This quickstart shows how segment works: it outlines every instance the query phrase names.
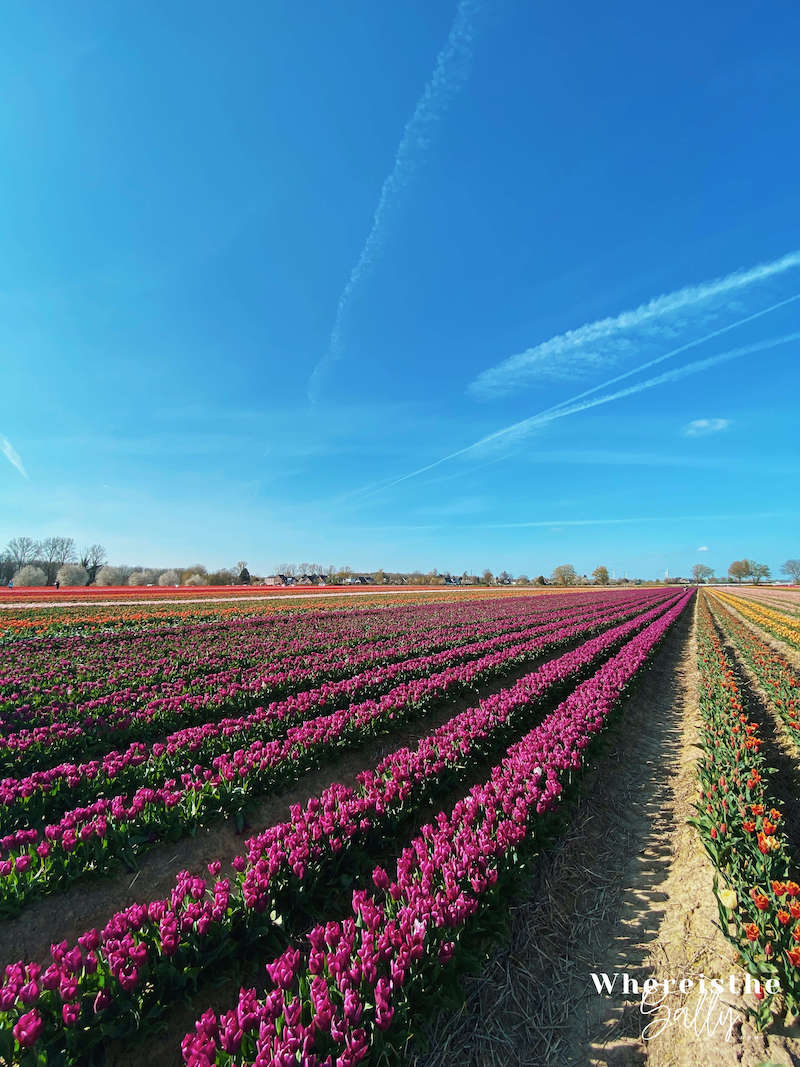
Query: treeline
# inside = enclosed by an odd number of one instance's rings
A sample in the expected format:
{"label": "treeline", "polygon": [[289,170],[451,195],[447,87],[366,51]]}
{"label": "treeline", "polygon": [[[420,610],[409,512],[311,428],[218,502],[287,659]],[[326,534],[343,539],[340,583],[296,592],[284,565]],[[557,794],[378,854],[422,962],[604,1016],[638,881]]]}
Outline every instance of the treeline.
{"label": "treeline", "polygon": [[[525,574],[514,575],[506,569],[496,574],[488,568],[477,574],[464,571],[460,574],[437,570],[402,572],[380,569],[370,572],[355,572],[351,567],[307,562],[277,564],[273,574],[263,577],[251,575],[246,561],[240,560],[230,567],[210,571],[201,563],[180,567],[152,567],[109,564],[104,546],[95,543],[79,550],[71,537],[56,536],[38,540],[28,537],[13,537],[0,554],[0,584],[26,586],[54,585],[77,586],[92,584],[100,586],[217,586],[260,583],[341,585],[361,583],[380,585],[398,584],[413,585],[539,586],[614,585],[639,584],[641,579],[611,578],[607,567],[599,564],[590,575],[578,573],[570,563],[557,566],[547,578],[542,574],[532,578]],[[729,579],[739,582],[748,580],[758,584],[771,578],[770,566],[747,559],[732,562],[728,569]],[[692,570],[692,579],[699,584],[714,578],[714,568],[697,563]],[[789,559],[782,566],[780,571],[800,583],[800,559]],[[688,579],[672,578],[665,581],[675,584]]]}
{"label": "treeline", "polygon": [[40,540],[27,537],[14,537],[0,554],[0,583],[23,587],[52,585],[67,586],[83,586],[93,584],[100,586],[145,586],[149,585],[170,586],[187,585],[192,586],[250,584],[252,580],[245,561],[238,561],[233,567],[210,571],[200,563],[180,568],[158,568],[124,565],[108,565],[105,547],[97,543],[79,550],[71,537],[50,537]]}
{"label": "treeline", "polygon": [[[772,577],[771,569],[767,564],[761,563],[746,558],[733,561],[728,568],[727,573],[730,580],[739,583],[747,581],[757,585],[764,581],[770,581]],[[704,564],[695,564],[692,569],[692,580],[698,583],[704,583],[713,580],[715,576],[714,568]],[[780,568],[781,573],[792,578],[795,583],[800,582],[800,559],[788,559]]]}
{"label": "treeline", "polygon": [[370,572],[355,572],[348,566],[338,567],[331,565],[324,567],[317,563],[282,564],[276,565],[275,572],[268,580],[287,581],[293,583],[323,580],[326,584],[337,585],[366,581],[370,584],[449,585],[474,585],[481,586],[514,585],[518,586],[634,584],[642,579],[612,579],[606,566],[598,566],[589,578],[586,574],[579,575],[573,565],[559,565],[548,578],[541,574],[531,579],[527,574],[514,575],[506,569],[496,574],[488,568],[479,574],[463,571],[460,575],[449,571],[441,572],[435,568],[429,571],[394,572],[382,569]]}

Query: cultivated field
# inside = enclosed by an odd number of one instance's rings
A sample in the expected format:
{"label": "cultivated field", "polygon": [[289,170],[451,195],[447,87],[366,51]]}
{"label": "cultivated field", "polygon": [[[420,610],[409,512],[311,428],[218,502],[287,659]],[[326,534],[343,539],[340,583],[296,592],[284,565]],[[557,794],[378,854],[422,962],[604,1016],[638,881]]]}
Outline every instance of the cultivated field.
{"label": "cultivated field", "polygon": [[[307,596],[161,591],[0,598],[0,953],[7,964],[0,994],[0,1064],[200,1065],[405,1063],[422,1065],[547,1064],[794,1064],[800,1058],[800,733],[800,597],[790,589],[653,589],[309,591]],[[625,974],[635,980],[692,979],[651,1005],[635,993],[604,992],[599,975]],[[700,976],[725,981],[722,997],[702,990]],[[751,983],[775,982],[774,995]]]}

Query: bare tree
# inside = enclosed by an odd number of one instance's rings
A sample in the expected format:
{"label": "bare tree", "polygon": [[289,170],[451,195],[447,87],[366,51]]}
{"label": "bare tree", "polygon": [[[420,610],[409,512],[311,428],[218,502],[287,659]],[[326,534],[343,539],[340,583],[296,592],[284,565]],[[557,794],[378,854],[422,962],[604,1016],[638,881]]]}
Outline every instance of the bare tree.
{"label": "bare tree", "polygon": [[159,576],[158,581],[158,586],[177,586],[179,583],[179,575],[177,571],[173,569],[163,571]]}
{"label": "bare tree", "polygon": [[800,583],[800,559],[789,559],[781,566],[781,573],[785,574],[792,577],[794,583]]}
{"label": "bare tree", "polygon": [[40,550],[39,544],[35,539],[23,536],[12,538],[7,545],[6,551],[16,572],[35,560],[39,554]]}
{"label": "bare tree", "polygon": [[43,540],[39,546],[38,561],[45,572],[48,586],[54,581],[58,569],[66,563],[76,561],[76,555],[74,539],[69,537],[50,537]]}
{"label": "bare tree", "polygon": [[99,544],[93,544],[83,549],[81,554],[80,563],[86,570],[88,574],[88,580],[90,584],[96,580],[97,574],[100,569],[107,561],[106,552],[103,546]]}
{"label": "bare tree", "polygon": [[698,583],[704,582],[709,578],[713,576],[714,572],[712,568],[704,564],[695,564],[692,569],[692,576],[694,581]]}

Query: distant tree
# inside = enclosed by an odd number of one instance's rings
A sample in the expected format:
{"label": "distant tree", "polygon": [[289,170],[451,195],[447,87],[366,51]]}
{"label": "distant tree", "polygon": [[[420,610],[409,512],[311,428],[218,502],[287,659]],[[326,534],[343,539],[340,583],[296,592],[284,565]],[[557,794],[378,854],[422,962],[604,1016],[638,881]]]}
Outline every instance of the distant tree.
{"label": "distant tree", "polygon": [[195,574],[206,576],[207,574],[207,570],[205,566],[199,563],[185,568],[180,572],[181,584],[186,584],[186,580],[190,577]]}
{"label": "distant tree", "polygon": [[0,554],[0,585],[6,585],[12,578],[16,568],[8,552],[4,551]]}
{"label": "distant tree", "polygon": [[162,587],[173,586],[177,586],[179,583],[179,575],[177,571],[173,569],[168,569],[161,573],[158,578],[158,585]]}
{"label": "distant tree", "polygon": [[609,572],[606,566],[600,565],[593,571],[592,576],[596,584],[603,585],[609,585]]}
{"label": "distant tree", "polygon": [[534,579],[534,584],[540,586],[546,586],[548,583],[547,579],[541,574]]}
{"label": "distant tree", "polygon": [[35,539],[23,536],[12,538],[7,545],[6,552],[15,572],[34,562],[39,554],[40,548],[39,544]]}
{"label": "distant tree", "polygon": [[89,576],[88,570],[81,564],[68,563],[59,568],[55,579],[63,586],[84,586],[88,584]]}
{"label": "distant tree", "polygon": [[713,568],[703,564],[695,564],[692,569],[692,577],[695,582],[699,583],[704,582],[714,574]]}
{"label": "distant tree", "polygon": [[498,584],[510,585],[512,581],[512,576],[506,569],[500,572],[497,578]]}
{"label": "distant tree", "polygon": [[123,569],[120,567],[106,565],[101,567],[96,576],[95,584],[102,587],[117,586],[123,585],[127,580],[128,575],[124,573]]}
{"label": "distant tree", "polygon": [[157,583],[159,576],[159,571],[151,568],[137,568],[128,576],[128,586],[142,586],[153,585]]}
{"label": "distant tree", "polygon": [[573,565],[559,565],[553,570],[552,579],[553,584],[568,586],[576,584],[577,580],[577,574]]}
{"label": "distant tree", "polygon": [[740,582],[750,574],[750,564],[748,560],[745,559],[732,562],[728,569],[728,576],[735,581]]}
{"label": "distant tree", "polygon": [[238,580],[238,584],[245,585],[251,585],[251,575],[245,563],[241,569],[239,573]]}
{"label": "distant tree", "polygon": [[753,584],[758,585],[763,580],[769,580],[771,576],[771,572],[768,565],[754,562],[750,562],[750,573],[753,579]]}
{"label": "distant tree", "polygon": [[385,573],[383,569],[380,569],[374,573],[374,576],[376,585],[383,585],[386,581],[386,577]]}
{"label": "distant tree", "polygon": [[104,546],[97,544],[93,544],[83,550],[80,559],[80,563],[87,571],[89,584],[95,582],[98,571],[107,561]]}
{"label": "distant tree", "polygon": [[230,569],[224,568],[217,571],[207,573],[207,584],[214,586],[227,586],[236,584],[237,577],[237,573]]}
{"label": "distant tree", "polygon": [[494,577],[492,572],[487,568],[483,573],[481,577],[481,584],[488,586],[494,584]]}
{"label": "distant tree", "polygon": [[800,583],[800,559],[789,559],[781,566],[781,573],[792,577],[794,583]]}
{"label": "distant tree", "polygon": [[516,580],[516,584],[520,586],[530,586],[531,582],[530,578],[525,574],[520,574]]}
{"label": "distant tree", "polygon": [[47,584],[52,584],[59,568],[69,562],[75,562],[77,558],[73,538],[67,537],[49,537],[40,542],[37,562],[45,572]]}
{"label": "distant tree", "polygon": [[16,572],[13,576],[13,582],[15,586],[25,587],[42,586],[46,585],[46,575],[44,570],[40,567],[28,564]]}
{"label": "distant tree", "polygon": [[184,579],[182,583],[185,586],[204,586],[208,585],[208,577],[206,573],[193,572]]}

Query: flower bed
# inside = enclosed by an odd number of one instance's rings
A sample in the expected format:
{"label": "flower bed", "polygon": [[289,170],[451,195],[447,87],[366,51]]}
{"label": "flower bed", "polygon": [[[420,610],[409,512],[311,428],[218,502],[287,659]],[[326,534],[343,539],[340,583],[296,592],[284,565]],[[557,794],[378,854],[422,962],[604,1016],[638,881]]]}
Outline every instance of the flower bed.
{"label": "flower bed", "polygon": [[[99,797],[85,807],[75,808],[41,830],[24,826],[3,839],[4,857],[0,862],[0,901],[7,915],[19,909],[31,896],[63,887],[87,871],[106,871],[146,850],[155,840],[178,837],[204,822],[226,814],[242,819],[247,800],[285,784],[344,744],[353,744],[390,729],[452,695],[475,687],[548,649],[554,649],[581,636],[586,637],[592,628],[578,624],[414,681],[400,684],[377,700],[367,700],[290,727],[281,739],[252,741],[247,747],[233,751],[223,746],[242,741],[244,726],[228,733],[207,727],[222,752],[211,757],[212,744],[204,748],[203,730],[173,745],[161,746],[148,764],[137,752],[130,753],[127,763],[120,763],[120,775],[141,776],[147,783],[130,796]],[[60,800],[54,776],[48,783],[52,791],[35,793],[26,783],[18,786],[14,797],[19,809],[41,811],[41,805]],[[284,704],[265,711],[263,718],[250,717],[249,730],[257,732],[263,724],[285,723],[297,710]],[[611,640],[620,640],[666,610],[661,603],[613,631]],[[97,774],[90,782],[98,791],[115,779]],[[182,759],[188,768],[177,777],[168,776]],[[109,764],[108,775],[114,774],[117,765]],[[66,774],[65,788],[75,788]]]}
{"label": "flower bed", "polygon": [[[376,872],[377,901],[356,894],[357,918],[316,928],[311,937],[312,955],[291,949],[270,968],[275,981],[310,992],[318,953],[345,946],[352,988],[327,993],[344,1026],[340,1044],[360,1044],[361,1015],[374,1043],[397,1009],[401,1015],[414,982],[435,980],[459,939],[459,927],[490,893],[499,868],[517,863],[516,846],[538,817],[556,803],[564,774],[581,763],[581,752],[691,596],[684,594],[676,605],[649,624],[525,738],[510,749],[485,786],[474,788],[449,819],[440,814],[437,830],[430,826],[398,860],[395,884],[382,872]],[[249,844],[250,867],[244,857],[234,865],[241,873],[236,883],[219,878],[219,864],[211,864],[211,884],[182,872],[170,897],[129,908],[113,917],[102,931],[88,931],[71,950],[66,944],[53,946],[52,963],[44,969],[21,962],[9,968],[0,997],[0,1054],[27,1066],[48,1053],[67,1065],[85,1062],[92,1046],[139,1027],[142,1011],[156,1011],[176,991],[191,987],[201,966],[207,968],[240,951],[267,950],[275,941],[272,909],[265,904],[264,870],[258,866],[277,842],[259,838]],[[505,692],[462,714],[419,745],[413,755],[402,749],[360,782],[361,818],[392,819],[417,782],[436,779],[555,682],[576,671],[613,643],[610,632],[540,669]],[[281,832],[288,846],[293,831],[319,838],[308,817],[314,814],[319,832],[328,834],[331,851],[355,813],[345,804],[338,816],[341,827],[326,824],[331,804],[321,803]],[[355,943],[380,911],[386,956],[373,968],[357,955],[370,941]],[[446,848],[457,860],[458,894],[449,893]],[[433,929],[433,908],[448,919],[452,929]],[[486,828],[478,839],[489,851],[473,853],[471,844],[480,824]],[[303,871],[292,869],[294,879],[313,878],[312,864]],[[322,1040],[340,1040],[333,1019]],[[355,1010],[347,1020],[342,1007],[348,993]],[[295,980],[302,954],[308,979]],[[264,1011],[251,997],[259,1023]],[[286,864],[274,884],[285,884]],[[425,879],[438,878],[435,894]],[[294,1002],[287,1001],[289,1028]],[[284,993],[277,989],[282,1011]]]}
{"label": "flower bed", "polygon": [[[749,721],[731,660],[714,626],[705,598],[701,596],[698,607],[698,665],[700,676],[701,745],[703,756],[698,762],[698,775],[702,796],[693,821],[718,873],[713,887],[719,908],[721,929],[740,952],[745,968],[761,981],[778,978],[787,1010],[797,1012],[800,1002],[800,886],[792,877],[799,878],[792,853],[782,829],[783,814],[770,789],[771,771],[766,767],[758,724]],[[763,1025],[770,1015],[770,999],[764,1001],[757,1021]]]}

